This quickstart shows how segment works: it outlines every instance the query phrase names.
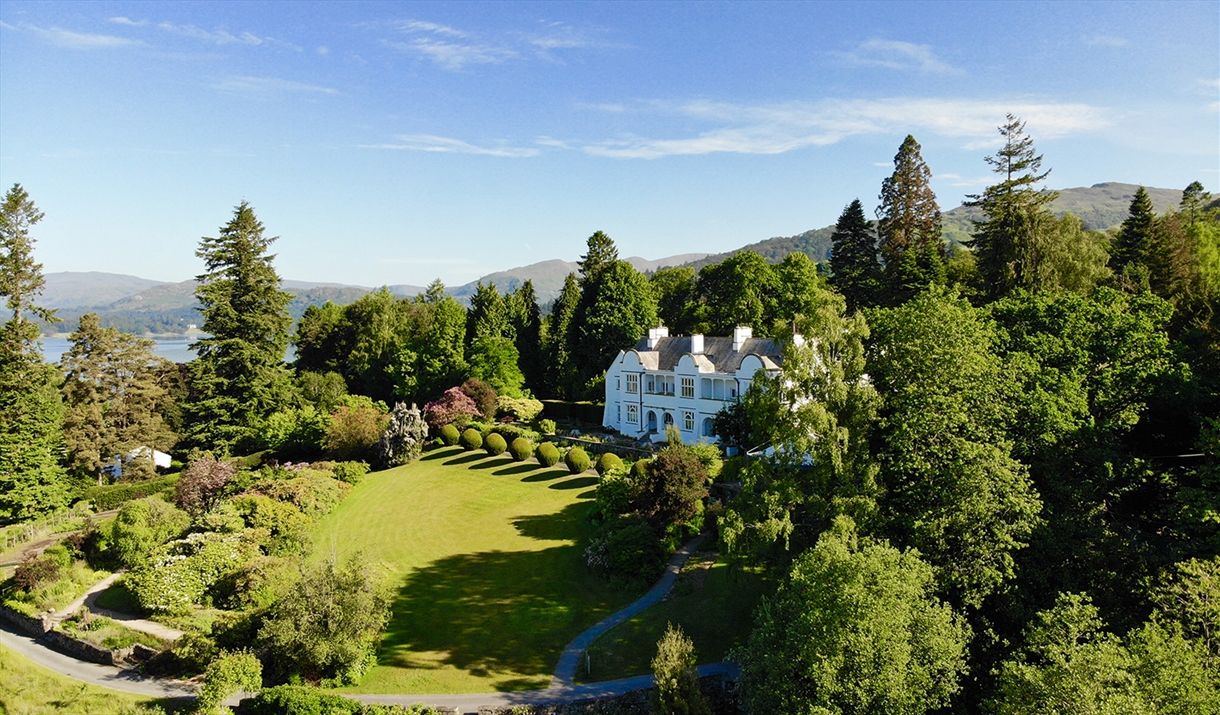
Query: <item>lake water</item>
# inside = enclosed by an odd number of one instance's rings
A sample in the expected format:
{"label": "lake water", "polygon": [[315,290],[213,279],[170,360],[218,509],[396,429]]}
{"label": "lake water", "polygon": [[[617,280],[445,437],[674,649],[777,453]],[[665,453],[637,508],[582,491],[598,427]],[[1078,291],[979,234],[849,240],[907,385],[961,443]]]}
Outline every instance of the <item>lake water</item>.
{"label": "lake water", "polygon": [[[184,363],[193,360],[197,355],[188,346],[198,339],[188,337],[155,339],[153,349],[156,355],[177,363]],[[49,338],[43,337],[41,342],[44,359],[48,362],[58,362],[63,354],[70,349],[70,341],[66,338]],[[290,345],[285,358],[287,362],[295,359],[295,351]]]}

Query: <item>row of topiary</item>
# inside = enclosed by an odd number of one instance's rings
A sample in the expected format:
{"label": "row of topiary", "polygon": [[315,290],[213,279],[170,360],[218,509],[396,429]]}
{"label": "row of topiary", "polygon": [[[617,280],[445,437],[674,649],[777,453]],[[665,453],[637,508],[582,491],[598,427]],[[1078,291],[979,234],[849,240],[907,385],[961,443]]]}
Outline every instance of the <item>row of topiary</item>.
{"label": "row of topiary", "polygon": [[515,461],[522,462],[532,456],[543,466],[549,468],[554,466],[562,459],[572,474],[580,474],[594,466],[599,475],[604,475],[607,471],[623,469],[622,459],[612,452],[602,453],[595,463],[582,447],[572,447],[562,454],[553,442],[542,442],[536,446],[524,436],[515,437],[510,444],[500,432],[491,432],[485,436],[476,428],[468,428],[460,433],[454,424],[444,425],[440,432],[440,441],[447,446],[460,446],[468,452],[482,448],[491,456],[497,456],[507,451]]}

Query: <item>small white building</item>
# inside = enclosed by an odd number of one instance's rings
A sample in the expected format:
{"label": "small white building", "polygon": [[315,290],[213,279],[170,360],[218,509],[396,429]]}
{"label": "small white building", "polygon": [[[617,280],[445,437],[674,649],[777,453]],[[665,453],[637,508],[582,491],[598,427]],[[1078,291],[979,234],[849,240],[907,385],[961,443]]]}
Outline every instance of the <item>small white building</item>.
{"label": "small white building", "polygon": [[628,436],[663,442],[667,425],[677,426],[685,443],[718,441],[712,433],[713,418],[724,407],[744,394],[760,370],[777,373],[782,360],[782,345],[774,340],[753,338],[751,328],[738,326],[731,337],[680,336],[670,337],[666,327],[653,328],[632,350],[620,351],[606,373],[606,393],[603,425]]}

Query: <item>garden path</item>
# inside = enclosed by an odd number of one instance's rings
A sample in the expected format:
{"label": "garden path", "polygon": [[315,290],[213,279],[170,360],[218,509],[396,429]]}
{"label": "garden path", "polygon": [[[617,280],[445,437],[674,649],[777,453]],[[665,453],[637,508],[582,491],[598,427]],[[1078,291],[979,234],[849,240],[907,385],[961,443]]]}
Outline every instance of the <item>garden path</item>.
{"label": "garden path", "polygon": [[52,620],[56,625],[71,617],[83,606],[88,606],[91,612],[97,615],[105,616],[122,623],[125,627],[152,635],[165,640],[174,641],[183,635],[183,631],[171,628],[162,624],[140,618],[131,614],[115,611],[98,606],[96,602],[102,593],[124,574],[120,572],[111,575],[94,585],[84,594],[53,615]]}

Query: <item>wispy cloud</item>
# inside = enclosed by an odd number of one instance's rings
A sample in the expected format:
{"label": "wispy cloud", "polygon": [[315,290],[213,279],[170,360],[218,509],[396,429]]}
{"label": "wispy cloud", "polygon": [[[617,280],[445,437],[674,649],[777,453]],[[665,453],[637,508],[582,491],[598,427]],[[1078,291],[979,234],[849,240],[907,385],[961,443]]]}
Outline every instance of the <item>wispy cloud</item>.
{"label": "wispy cloud", "polygon": [[1125,38],[1113,36],[1099,35],[1083,35],[1082,40],[1085,45],[1095,47],[1107,47],[1116,48],[1125,46],[1129,43]]}
{"label": "wispy cloud", "polygon": [[498,64],[517,56],[517,52],[508,47],[470,40],[470,34],[445,25],[417,20],[408,20],[391,23],[392,28],[411,37],[405,41],[383,40],[385,45],[396,50],[420,55],[449,70],[458,71],[469,65]]}
{"label": "wispy cloud", "polygon": [[109,22],[117,24],[135,27],[142,27],[149,24],[147,20],[134,21],[127,17],[123,16],[109,18]]}
{"label": "wispy cloud", "polygon": [[231,92],[266,95],[289,93],[311,93],[335,95],[340,93],[332,88],[307,84],[294,81],[268,77],[236,76],[211,85],[215,89]]}
{"label": "wispy cloud", "polygon": [[271,37],[261,37],[250,32],[246,31],[235,34],[223,28],[210,31],[190,25],[177,25],[167,22],[161,22],[156,26],[164,31],[220,45],[235,45],[258,46],[265,45],[300,51],[302,47]]}
{"label": "wispy cloud", "polygon": [[390,24],[400,31],[411,33],[414,32],[427,32],[433,34],[459,38],[466,38],[470,35],[463,31],[444,25],[425,21],[413,20],[405,20],[392,23]]}
{"label": "wispy cloud", "polygon": [[881,67],[903,71],[915,71],[925,74],[964,74],[963,70],[949,65],[936,57],[930,45],[923,45],[900,41],[874,39],[864,42],[851,51],[833,53],[850,64],[861,66],[870,66]]}
{"label": "wispy cloud", "polygon": [[543,22],[544,29],[536,32],[523,35],[523,39],[526,44],[534,49],[535,54],[542,59],[557,60],[554,50],[597,48],[622,48],[627,46],[594,38],[585,32],[574,28],[562,22]]}
{"label": "wispy cloud", "polygon": [[23,28],[30,31],[56,46],[73,49],[80,49],[84,50],[116,48],[134,46],[140,44],[136,41],[126,38],[108,35],[76,32],[57,27],[43,28],[31,25],[27,25]]}
{"label": "wispy cloud", "polygon": [[807,147],[833,144],[852,136],[904,132],[928,132],[942,136],[990,140],[1008,111],[1025,119],[1031,133],[1044,140],[1107,126],[1106,111],[1084,104],[1001,102],[962,100],[897,98],[880,100],[833,100],[817,103],[791,103],[755,106],[699,101],[673,105],[652,102],[647,107],[722,126],[689,137],[658,139],[629,135],[580,146],[585,153],[616,158],[656,158],[673,155],[697,155],[721,152],[751,154],[777,154]]}
{"label": "wispy cloud", "polygon": [[398,143],[369,145],[361,145],[361,148],[471,154],[518,158],[537,156],[540,152],[538,148],[501,146],[495,147],[480,147],[461,140],[433,135],[418,134],[416,135],[399,135],[395,137]]}

